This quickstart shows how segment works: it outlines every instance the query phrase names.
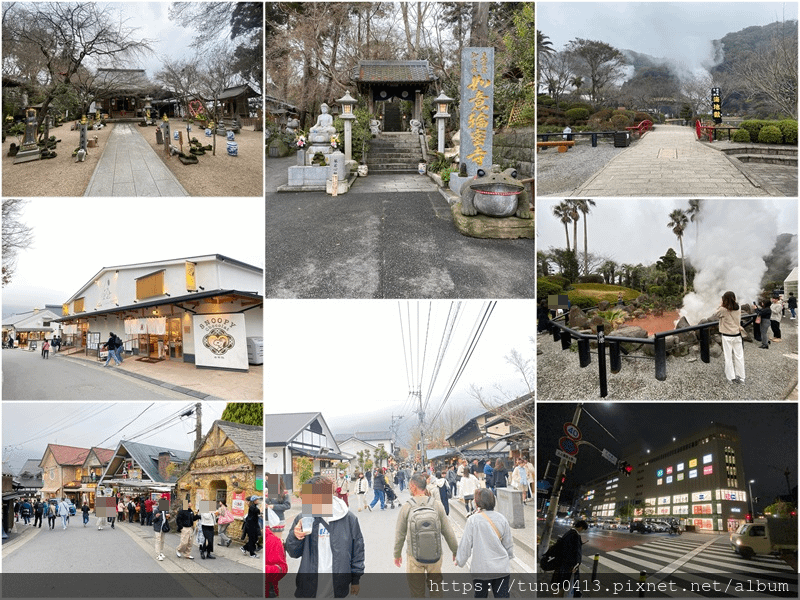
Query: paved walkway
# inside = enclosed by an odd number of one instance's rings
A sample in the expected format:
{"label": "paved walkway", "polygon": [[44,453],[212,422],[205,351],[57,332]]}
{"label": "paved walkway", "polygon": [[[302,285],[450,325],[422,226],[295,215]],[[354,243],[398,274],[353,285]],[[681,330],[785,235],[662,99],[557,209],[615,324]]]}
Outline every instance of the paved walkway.
{"label": "paved walkway", "polygon": [[[85,196],[121,197],[172,197],[189,195],[172,173],[137,130],[138,125],[129,123],[116,123],[109,137],[100,160],[86,189]],[[146,133],[153,134],[154,128],[148,128]]]}
{"label": "paved walkway", "polygon": [[664,125],[658,125],[655,130],[648,133],[614,158],[571,195],[582,197],[617,196],[728,196],[744,197],[769,195],[764,189],[752,181],[740,170],[732,159],[697,140],[694,128]]}

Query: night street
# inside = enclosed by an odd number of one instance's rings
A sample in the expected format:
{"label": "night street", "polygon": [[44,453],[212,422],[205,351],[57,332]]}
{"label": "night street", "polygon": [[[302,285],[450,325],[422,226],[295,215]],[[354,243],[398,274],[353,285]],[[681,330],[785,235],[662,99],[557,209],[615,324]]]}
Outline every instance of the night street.
{"label": "night street", "polygon": [[187,395],[160,387],[123,375],[114,373],[115,366],[104,368],[102,362],[88,364],[52,354],[49,359],[43,360],[39,351],[29,352],[19,349],[11,350],[5,349],[3,353],[3,376],[2,395],[4,400],[116,400],[145,399],[188,399]]}
{"label": "night street", "polygon": [[[713,536],[691,533],[675,536],[663,533],[643,534],[631,533],[626,530],[607,530],[592,528],[583,535],[583,559],[580,569],[583,589],[588,589],[584,596],[608,596],[616,590],[622,595],[633,597],[639,595],[635,587],[640,580],[640,571],[646,571],[648,585],[661,585],[662,593],[648,590],[646,596],[691,597],[708,595],[713,589],[735,597],[755,597],[758,582],[769,587],[761,590],[788,596],[796,596],[798,588],[795,567],[775,556],[758,555],[748,562],[733,552],[727,535]],[[599,583],[590,581],[595,554],[599,554]],[[553,532],[556,537],[567,531],[567,526],[557,525]],[[540,574],[540,581],[549,581],[552,573]]]}

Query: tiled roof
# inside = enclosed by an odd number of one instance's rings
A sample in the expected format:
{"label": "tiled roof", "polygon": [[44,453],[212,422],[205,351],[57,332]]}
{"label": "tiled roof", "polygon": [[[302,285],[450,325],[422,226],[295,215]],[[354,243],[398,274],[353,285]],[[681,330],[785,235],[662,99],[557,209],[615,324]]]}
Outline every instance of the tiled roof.
{"label": "tiled roof", "polygon": [[353,79],[359,82],[386,83],[413,83],[432,82],[437,79],[427,60],[389,61],[369,60],[359,62],[358,66],[354,68]]}
{"label": "tiled roof", "polygon": [[110,449],[94,447],[90,450],[93,450],[99,461],[103,464],[107,464],[113,457],[115,453],[115,449]]}
{"label": "tiled roof", "polygon": [[42,473],[42,469],[39,465],[41,459],[27,459],[27,460],[22,467],[18,473],[18,475],[29,474],[34,475]]}
{"label": "tiled roof", "polygon": [[190,459],[191,452],[177,450],[122,440],[119,444],[118,449],[124,448],[127,452],[136,462],[145,471],[152,481],[166,483],[174,482],[178,477],[175,475],[169,479],[164,479],[158,471],[158,456],[160,452],[169,452],[172,456],[172,462],[185,463]]}
{"label": "tiled roof", "polygon": [[264,435],[264,428],[261,426],[248,425],[218,420],[215,423],[255,465],[263,465],[263,461],[264,449],[263,445]]}
{"label": "tiled roof", "polygon": [[248,84],[243,85],[227,88],[221,92],[217,98],[219,100],[230,98],[234,98],[242,94],[246,94],[247,97],[256,97],[260,95],[249,86]]}
{"label": "tiled roof", "polygon": [[85,460],[89,452],[89,449],[75,447],[62,445],[49,444],[49,448],[53,455],[56,462],[60,465],[68,465],[81,466]]}
{"label": "tiled roof", "polygon": [[391,432],[387,431],[382,432],[359,432],[344,434],[339,434],[335,436],[335,440],[338,442],[344,441],[352,437],[364,441],[376,441],[391,440],[392,438]]}

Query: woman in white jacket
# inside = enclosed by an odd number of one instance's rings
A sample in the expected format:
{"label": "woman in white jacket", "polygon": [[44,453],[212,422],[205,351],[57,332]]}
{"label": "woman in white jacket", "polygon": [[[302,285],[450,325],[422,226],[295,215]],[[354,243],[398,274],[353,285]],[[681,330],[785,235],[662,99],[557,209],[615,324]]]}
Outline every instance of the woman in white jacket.
{"label": "woman in white jacket", "polygon": [[467,469],[460,482],[461,484],[461,490],[467,511],[468,512],[472,512],[472,502],[476,489],[480,488],[480,483],[473,473],[472,473]]}

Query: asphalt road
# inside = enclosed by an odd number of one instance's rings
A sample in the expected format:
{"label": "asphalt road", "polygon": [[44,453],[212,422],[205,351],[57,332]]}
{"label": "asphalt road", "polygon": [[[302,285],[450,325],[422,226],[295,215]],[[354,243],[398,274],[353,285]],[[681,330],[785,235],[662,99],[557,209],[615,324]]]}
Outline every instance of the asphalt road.
{"label": "asphalt road", "polygon": [[[97,596],[116,597],[136,595],[141,597],[242,596],[246,590],[263,590],[263,559],[244,558],[236,547],[216,549],[217,560],[200,560],[197,546],[193,544],[194,560],[176,558],[175,550],[180,538],[174,531],[166,535],[164,547],[165,561],[155,561],[153,528],[137,524],[119,523],[112,530],[107,524],[102,531],[96,528],[96,517],[90,516],[89,525],[83,526],[81,513],[72,517],[66,530],[62,529],[61,520],[57,517],[55,529],[50,530],[46,518],[41,529],[26,532],[12,543],[3,542],[3,595],[16,596],[13,589],[6,589],[7,585],[25,587],[25,596],[64,597]],[[17,528],[28,528],[20,523]],[[109,591],[103,593],[105,585]]]}
{"label": "asphalt road", "polygon": [[534,245],[532,240],[481,240],[460,235],[453,225],[449,205],[439,192],[351,193],[335,197],[322,193],[266,194],[266,298],[534,298]]}
{"label": "asphalt road", "polygon": [[51,354],[49,359],[43,360],[39,351],[30,352],[19,349],[2,349],[2,400],[138,400],[161,399],[187,399],[186,395],[172,391],[114,372],[114,367],[103,368],[102,363],[88,364]]}

